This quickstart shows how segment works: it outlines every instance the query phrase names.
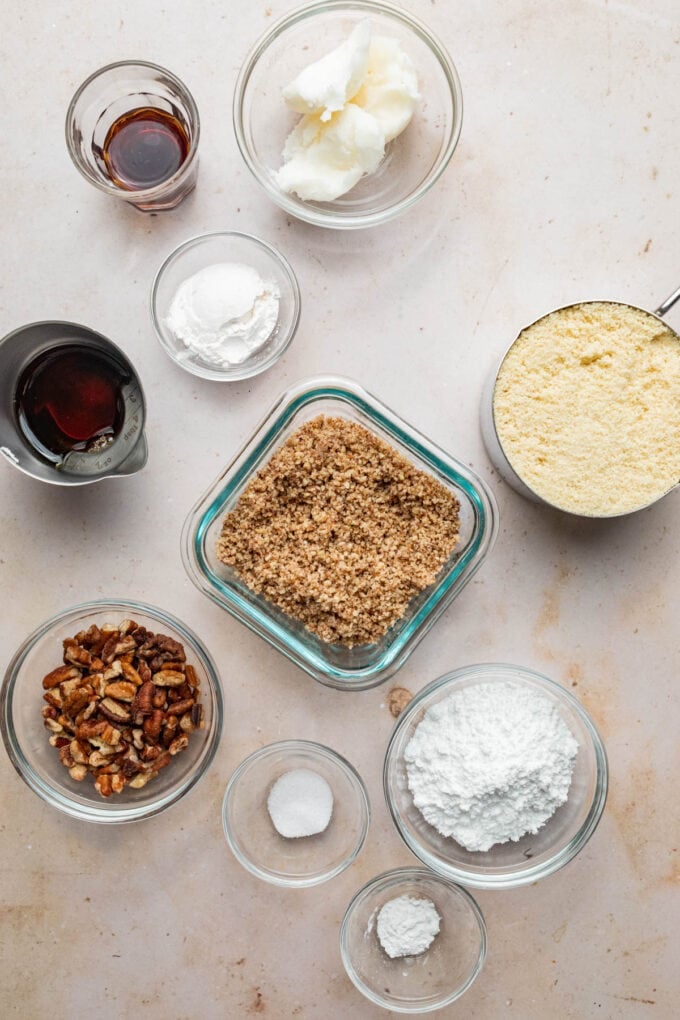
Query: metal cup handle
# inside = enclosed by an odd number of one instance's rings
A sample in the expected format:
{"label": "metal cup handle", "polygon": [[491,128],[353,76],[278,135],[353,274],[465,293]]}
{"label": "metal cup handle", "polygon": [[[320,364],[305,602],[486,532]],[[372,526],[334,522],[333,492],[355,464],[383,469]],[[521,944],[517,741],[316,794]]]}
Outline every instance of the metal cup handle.
{"label": "metal cup handle", "polygon": [[655,310],[654,314],[662,318],[679,299],[680,301],[680,286]]}

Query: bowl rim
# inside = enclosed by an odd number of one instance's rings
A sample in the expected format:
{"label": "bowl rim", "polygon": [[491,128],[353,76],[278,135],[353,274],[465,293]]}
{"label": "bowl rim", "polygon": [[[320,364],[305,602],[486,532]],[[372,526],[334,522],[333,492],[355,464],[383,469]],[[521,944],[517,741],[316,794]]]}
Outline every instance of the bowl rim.
{"label": "bowl rim", "polygon": [[[357,989],[371,1001],[380,1006],[399,1013],[424,1013],[438,1010],[460,998],[471,986],[479,975],[486,959],[488,938],[486,924],[482,911],[478,903],[467,889],[444,876],[427,868],[415,866],[405,866],[386,871],[369,880],[354,894],[345,911],[339,932],[341,957],[346,973]],[[453,892],[466,904],[477,922],[480,939],[477,961],[471,973],[461,987],[440,1001],[424,1007],[412,1008],[398,1005],[373,992],[361,979],[353,965],[349,950],[348,939],[348,927],[354,911],[367,896],[375,890],[422,878],[440,884]]]}
{"label": "bowl rim", "polygon": [[[234,616],[319,682],[340,690],[361,690],[376,686],[394,675],[454,599],[469,582],[493,548],[498,532],[498,508],[492,492],[480,475],[449,454],[357,383],[347,377],[324,375],[301,380],[285,390],[225,467],[192,507],[182,529],[181,550],[184,567],[195,586],[219,606]],[[434,589],[407,628],[389,642],[376,662],[354,668],[335,667],[321,651],[307,646],[294,637],[267,612],[253,609],[226,582],[217,587],[203,551],[206,534],[222,511],[232,491],[252,477],[260,454],[271,448],[276,438],[302,408],[321,399],[338,400],[357,410],[410,453],[417,467],[437,470],[467,498],[475,514],[475,528],[469,546]]]}
{"label": "bowl rim", "polygon": [[[237,860],[246,870],[260,879],[274,885],[286,888],[309,888],[323,883],[339,875],[356,860],[364,846],[369,830],[371,814],[370,801],[365,783],[358,771],[343,755],[328,746],[315,741],[296,739],[285,739],[265,745],[251,752],[234,770],[228,781],[223,798],[221,812],[223,831],[227,844]],[[361,823],[358,839],[351,853],[339,864],[332,868],[308,877],[284,877],[260,868],[242,850],[228,818],[228,807],[235,789],[246,771],[256,763],[278,752],[308,752],[314,756],[322,757],[340,768],[359,795]]]}
{"label": "bowl rim", "polygon": [[[599,824],[606,802],[608,790],[608,763],[605,745],[593,720],[587,710],[571,692],[556,681],[530,668],[503,662],[484,662],[461,667],[441,675],[418,692],[400,715],[389,738],[383,764],[383,790],[388,810],[402,840],[420,861],[443,877],[471,888],[488,889],[509,889],[532,883],[552,874],[566,865],[582,850]],[[594,755],[596,772],[595,791],[587,814],[579,829],[567,844],[542,863],[527,863],[521,872],[482,875],[453,864],[445,864],[428,851],[427,847],[411,835],[403,824],[389,780],[389,775],[399,737],[432,694],[447,686],[451,691],[461,682],[476,676],[482,677],[490,671],[509,674],[496,680],[489,677],[487,682],[516,682],[522,684],[526,678],[569,706],[579,718],[590,738]]]}
{"label": "bowl rim", "polygon": [[[405,9],[384,0],[317,0],[296,8],[280,18],[257,39],[244,59],[237,77],[233,95],[232,112],[233,127],[238,147],[246,166],[269,197],[283,210],[296,218],[317,226],[338,229],[355,229],[376,226],[391,220],[412,207],[439,179],[448,165],[459,140],[463,121],[463,97],[461,81],[454,63],[447,50],[422,20]],[[344,9],[354,11],[387,15],[413,31],[430,49],[445,75],[452,100],[453,114],[446,147],[435,169],[410,195],[386,209],[375,212],[342,216],[327,210],[319,210],[299,199],[295,199],[273,186],[268,175],[251,153],[243,118],[243,101],[249,82],[258,60],[272,42],[291,26],[320,14]]]}
{"label": "bowl rim", "polygon": [[[161,346],[174,364],[197,377],[218,382],[236,382],[251,378],[269,369],[280,359],[291,343],[297,331],[301,315],[301,293],[296,275],[288,259],[274,245],[251,233],[235,230],[218,230],[195,235],[182,242],[170,251],[156,271],[150,293],[150,309],[152,322],[156,336]],[[234,370],[222,370],[203,367],[189,360],[180,360],[167,342],[157,308],[158,292],[167,270],[187,252],[211,240],[232,238],[253,243],[270,257],[280,268],[289,286],[293,305],[292,320],[284,341],[277,346],[269,359],[258,365],[248,365],[248,359]]]}
{"label": "bowl rim", "polygon": [[[65,117],[64,129],[67,150],[72,162],[83,178],[103,193],[133,203],[152,201],[156,198],[160,198],[179,181],[188,176],[188,172],[198,164],[198,151],[201,129],[199,110],[193,95],[182,79],[165,67],[147,60],[135,59],[127,59],[108,63],[92,72],[78,87],[70,100]],[[71,129],[74,125],[76,107],[81,97],[89,86],[106,73],[123,68],[138,68],[160,73],[172,81],[177,90],[182,96],[191,112],[194,130],[187,156],[175,173],[160,183],[152,187],[126,192],[98,177],[79,161],[71,139]]]}
{"label": "bowl rim", "polygon": [[[170,613],[151,604],[126,599],[104,598],[75,604],[51,616],[31,632],[22,642],[12,656],[5,671],[0,691],[0,731],[6,751],[15,770],[30,789],[49,805],[78,820],[106,824],[119,824],[139,821],[154,816],[177,802],[197,784],[211,765],[218,747],[222,730],[224,709],[219,673],[211,655],[193,630]],[[29,653],[55,626],[73,615],[74,620],[94,611],[109,610],[135,610],[153,618],[178,633],[196,649],[206,673],[212,701],[212,725],[205,735],[205,750],[200,766],[179,787],[160,797],[152,803],[138,806],[109,805],[106,801],[84,805],[73,802],[68,796],[58,792],[37,774],[26,757],[14,731],[11,707],[19,672]]]}

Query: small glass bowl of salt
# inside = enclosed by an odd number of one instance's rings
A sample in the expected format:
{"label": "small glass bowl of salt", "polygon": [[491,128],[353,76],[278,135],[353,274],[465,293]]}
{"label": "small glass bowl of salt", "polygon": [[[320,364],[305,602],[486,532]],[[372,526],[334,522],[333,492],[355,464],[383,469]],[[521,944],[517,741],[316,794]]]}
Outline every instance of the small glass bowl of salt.
{"label": "small glass bowl of salt", "polygon": [[165,351],[180,367],[202,378],[221,381],[239,381],[263,372],[279,359],[294,337],[299,321],[301,305],[300,290],[293,270],[282,254],[268,243],[251,235],[235,231],[225,231],[205,234],[189,239],[170,253],[156,273],[151,292],[151,314],[156,333]]}
{"label": "small glass bowl of salt", "polygon": [[423,868],[407,867],[387,872],[372,879],[355,894],[346,911],[340,933],[341,955],[346,972],[358,990],[372,1002],[395,1013],[422,1013],[438,1010],[454,1001],[467,991],[481,971],[486,955],[486,928],[482,913],[473,897],[465,890]]}
{"label": "small glass bowl of salt", "polygon": [[355,860],[362,848],[368,831],[370,812],[368,796],[362,779],[350,763],[326,746],[303,740],[286,740],[263,747],[246,758],[231,776],[223,799],[222,818],[226,840],[238,861],[254,875],[273,884],[286,887],[307,887],[319,884],[339,874]]}

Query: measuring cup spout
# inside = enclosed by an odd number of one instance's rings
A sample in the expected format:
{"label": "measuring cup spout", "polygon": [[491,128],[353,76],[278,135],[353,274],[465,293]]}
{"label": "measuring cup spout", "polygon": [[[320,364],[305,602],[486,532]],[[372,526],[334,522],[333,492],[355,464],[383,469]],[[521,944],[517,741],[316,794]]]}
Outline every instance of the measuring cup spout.
{"label": "measuring cup spout", "polygon": [[135,473],[144,467],[148,458],[148,446],[145,435],[139,436],[139,438],[133,450],[129,456],[111,472],[111,476],[127,476]]}

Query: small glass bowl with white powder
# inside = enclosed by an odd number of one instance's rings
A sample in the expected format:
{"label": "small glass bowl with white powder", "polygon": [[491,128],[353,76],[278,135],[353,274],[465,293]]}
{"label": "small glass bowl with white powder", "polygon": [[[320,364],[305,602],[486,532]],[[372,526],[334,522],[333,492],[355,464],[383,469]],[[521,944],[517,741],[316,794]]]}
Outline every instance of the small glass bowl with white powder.
{"label": "small glass bowl with white powder", "polygon": [[167,257],[156,274],[151,293],[151,310],[154,327],[163,348],[178,365],[197,376],[217,381],[238,381],[263,372],[279,359],[294,337],[300,317],[301,301],[299,287],[293,270],[282,254],[266,241],[234,230],[201,235],[185,241]]}
{"label": "small glass bowl with white powder", "polygon": [[606,752],[595,724],[576,697],[560,684],[523,667],[504,664],[481,664],[462,668],[438,678],[418,693],[399,718],[387,748],[383,780],[388,807],[402,839],[423,863],[448,879],[477,888],[507,888],[534,882],[564,866],[584,847],[599,822],[606,801],[608,778]]}
{"label": "small glass bowl with white powder", "polygon": [[222,814],[225,837],[237,860],[254,875],[273,884],[288,887],[305,887],[317,885],[336,876],[354,861],[363,847],[368,830],[370,811],[368,796],[362,779],[350,763],[327,746],[303,740],[286,740],[265,746],[248,756],[234,772],[225,791]]}
{"label": "small glass bowl with white powder", "polygon": [[347,974],[358,989],[373,1002],[396,1013],[423,1013],[443,1008],[460,997],[480,973],[486,955],[486,929],[482,914],[475,900],[465,890],[422,868],[402,868],[379,875],[358,891],[347,908],[340,932],[341,955]]}

